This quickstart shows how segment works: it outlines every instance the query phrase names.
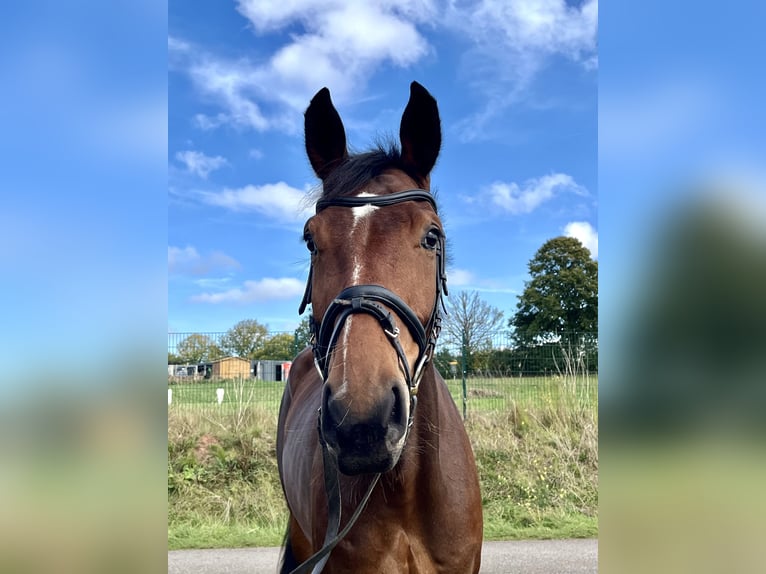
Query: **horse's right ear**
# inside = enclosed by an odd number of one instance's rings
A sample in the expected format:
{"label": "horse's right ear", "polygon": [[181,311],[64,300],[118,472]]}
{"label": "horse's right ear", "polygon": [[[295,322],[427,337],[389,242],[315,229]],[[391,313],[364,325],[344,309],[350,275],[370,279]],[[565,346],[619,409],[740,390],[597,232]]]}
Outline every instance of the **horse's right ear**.
{"label": "horse's right ear", "polygon": [[348,156],[345,131],[341,118],[332,103],[329,90],[325,86],[312,99],[305,113],[305,142],[307,154],[314,171],[320,179],[325,180],[336,167]]}

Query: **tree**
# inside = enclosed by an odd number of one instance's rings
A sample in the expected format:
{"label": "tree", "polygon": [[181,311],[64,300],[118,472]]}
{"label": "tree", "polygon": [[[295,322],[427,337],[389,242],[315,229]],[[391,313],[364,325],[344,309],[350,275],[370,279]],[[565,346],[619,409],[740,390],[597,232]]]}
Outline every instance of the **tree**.
{"label": "tree", "polygon": [[279,333],[267,338],[260,349],[255,352],[251,358],[261,360],[291,360],[294,356],[294,335],[289,333]]}
{"label": "tree", "polygon": [[294,333],[294,342],[293,355],[297,355],[299,353],[305,348],[311,344],[311,336],[310,325],[308,317],[304,317]]}
{"label": "tree", "polygon": [[221,340],[221,347],[228,355],[233,356],[250,359],[254,359],[258,351],[262,349],[268,335],[267,327],[253,319],[241,320],[225,333]]}
{"label": "tree", "polygon": [[458,373],[458,367],[460,363],[460,355],[456,356],[448,349],[443,346],[438,346],[433,360],[434,364],[444,379],[449,379],[454,378]]}
{"label": "tree", "polygon": [[554,341],[561,341],[567,344],[579,343],[585,338],[593,342],[597,337],[598,311],[598,263],[591,258],[590,251],[576,238],[562,236],[546,241],[528,264],[531,280],[525,283],[525,288],[518,301],[515,314],[509,321],[509,326],[514,329],[514,338],[518,344],[525,345]]}
{"label": "tree", "polygon": [[177,347],[177,356],[181,362],[191,364],[198,364],[212,361],[222,357],[223,353],[219,347],[210,337],[196,333],[190,335],[181,341]]}
{"label": "tree", "polygon": [[177,355],[171,352],[168,352],[168,365],[184,364],[183,363],[184,361]]}
{"label": "tree", "polygon": [[458,349],[465,348],[467,370],[472,371],[478,367],[476,355],[483,351],[488,351],[492,346],[492,337],[503,325],[503,312],[482,300],[476,292],[461,291],[449,298],[446,303],[447,313],[443,326],[446,342]]}

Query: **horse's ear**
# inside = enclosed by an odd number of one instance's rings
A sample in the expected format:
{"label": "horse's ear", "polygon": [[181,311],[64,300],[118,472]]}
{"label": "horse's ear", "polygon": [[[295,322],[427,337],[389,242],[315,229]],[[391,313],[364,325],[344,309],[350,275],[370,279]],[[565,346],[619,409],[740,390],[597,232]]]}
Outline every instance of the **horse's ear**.
{"label": "horse's ear", "polygon": [[305,142],[307,154],[314,170],[318,177],[323,180],[348,156],[345,131],[341,118],[332,103],[329,90],[325,86],[312,99],[305,113]]}
{"label": "horse's ear", "polygon": [[416,82],[412,82],[410,88],[410,98],[402,116],[400,131],[400,136],[402,151],[402,159],[405,166],[421,177],[424,182],[428,182],[428,177],[438,157],[441,145],[441,130],[439,113],[436,101],[424,87]]}

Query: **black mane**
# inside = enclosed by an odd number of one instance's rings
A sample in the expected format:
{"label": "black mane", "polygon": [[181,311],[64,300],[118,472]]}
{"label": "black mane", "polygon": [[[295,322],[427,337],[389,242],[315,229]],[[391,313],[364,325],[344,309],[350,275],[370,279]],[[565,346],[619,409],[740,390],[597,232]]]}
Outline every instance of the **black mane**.
{"label": "black mane", "polygon": [[404,171],[417,182],[419,178],[404,167],[400,151],[394,142],[387,144],[378,144],[375,149],[367,152],[351,155],[335,168],[324,181],[321,199],[329,199],[352,196],[363,186],[373,179],[389,169],[398,169]]}

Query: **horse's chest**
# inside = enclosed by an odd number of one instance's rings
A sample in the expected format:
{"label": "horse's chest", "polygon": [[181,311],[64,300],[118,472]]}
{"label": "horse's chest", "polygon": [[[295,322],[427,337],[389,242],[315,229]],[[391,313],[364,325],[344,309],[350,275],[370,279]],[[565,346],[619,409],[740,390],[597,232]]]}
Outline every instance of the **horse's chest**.
{"label": "horse's chest", "polygon": [[430,554],[420,537],[401,528],[394,528],[378,533],[369,532],[366,536],[350,537],[334,550],[327,572],[349,574],[353,573],[362,574],[434,574],[438,572]]}

